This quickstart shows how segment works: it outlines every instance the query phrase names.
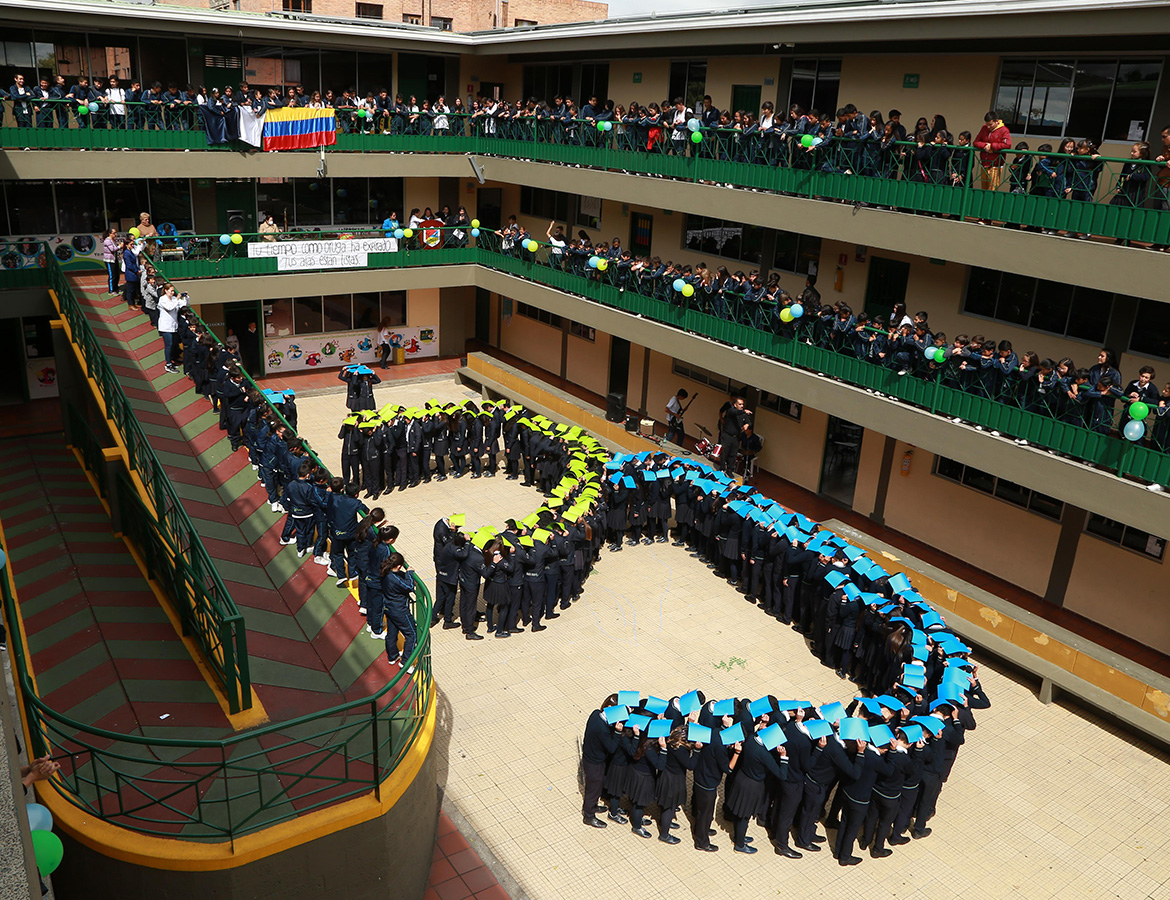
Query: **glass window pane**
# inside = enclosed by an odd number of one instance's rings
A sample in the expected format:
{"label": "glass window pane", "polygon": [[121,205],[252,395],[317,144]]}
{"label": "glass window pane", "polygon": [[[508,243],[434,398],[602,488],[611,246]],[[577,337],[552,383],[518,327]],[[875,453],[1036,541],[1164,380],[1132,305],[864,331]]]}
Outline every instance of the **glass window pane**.
{"label": "glass window pane", "polygon": [[1035,68],[1035,60],[1003,60],[996,97],[996,108],[1001,114],[1005,123],[1013,133],[1024,131],[1028,115]]}
{"label": "glass window pane", "polygon": [[965,468],[962,481],[966,485],[973,488],[990,494],[993,492],[995,477],[990,474],[973,468],[969,466]]}
{"label": "glass window pane", "polygon": [[1063,510],[1063,502],[1050,496],[1032,491],[1029,503],[1029,509],[1036,513],[1040,514],[1058,521],[1062,518]]}
{"label": "glass window pane", "polygon": [[1074,292],[1066,332],[1068,336],[1099,344],[1105,341],[1106,326],[1110,318],[1113,301],[1113,295],[1104,291],[1081,287],[1077,287]]}
{"label": "glass window pane", "polygon": [[333,201],[334,224],[340,226],[368,225],[371,220],[367,178],[357,178],[333,179],[332,183],[334,196]]}
{"label": "glass window pane", "polygon": [[794,233],[783,231],[777,231],[775,238],[776,242],[773,267],[779,269],[792,272],[797,270],[799,236]]}
{"label": "glass window pane", "polygon": [[58,214],[59,228],[62,233],[69,234],[87,232],[96,233],[102,231],[105,225],[103,213],[104,207],[100,182],[73,182],[59,181],[55,183]]}
{"label": "glass window pane", "polygon": [[48,181],[27,181],[5,182],[5,192],[7,199],[10,224],[14,237],[21,237],[39,235],[55,235],[57,231],[51,188]]}
{"label": "glass window pane", "polygon": [[1161,62],[1121,60],[1104,135],[1105,140],[1131,141],[1146,139],[1157,132],[1149,127],[1153,103],[1162,67]]}
{"label": "glass window pane", "polygon": [[1073,293],[1072,285],[1040,280],[1037,284],[1036,295],[1029,325],[1032,328],[1064,335]]}
{"label": "glass window pane", "polygon": [[320,82],[323,93],[327,90],[332,90],[335,95],[335,100],[339,100],[343,91],[354,87],[356,72],[356,54],[351,51],[322,51],[321,56],[322,73]]}
{"label": "glass window pane", "polygon": [[111,75],[126,83],[122,86],[128,89],[130,80],[138,76],[132,57],[135,55],[132,48],[135,41],[118,38],[103,39],[100,35],[91,32],[88,41],[88,58],[91,77],[100,78],[104,81]]}
{"label": "glass window pane", "polygon": [[1035,80],[1029,112],[1028,132],[1037,135],[1061,135],[1067,117],[1072,93],[1072,77],[1075,65],[1072,61],[1040,61],[1036,67]]}
{"label": "glass window pane", "polygon": [[1097,62],[1079,61],[1075,71],[1073,97],[1065,132],[1070,136],[1083,137],[1097,141],[1103,130],[1117,68],[1117,61]]}
{"label": "glass window pane", "polygon": [[1087,531],[1115,543],[1121,544],[1124,527],[1122,523],[1094,514],[1090,514],[1086,527]]}
{"label": "glass window pane", "polygon": [[838,101],[841,73],[841,59],[823,59],[818,61],[814,93],[812,105],[821,111],[835,111],[838,105]]}
{"label": "glass window pane", "polygon": [[191,231],[193,227],[190,181],[186,178],[151,180],[149,184],[150,208],[153,223],[158,227],[167,223],[174,225],[177,231]]}
{"label": "glass window pane", "polygon": [[324,298],[324,328],[325,332],[346,331],[353,329],[351,313],[351,295],[346,294],[328,295]]}
{"label": "glass window pane", "polygon": [[1026,507],[1028,502],[1030,492],[1029,489],[1001,478],[997,480],[995,491],[995,496],[1007,502],[1020,506]]}
{"label": "glass window pane", "polygon": [[295,223],[295,217],[292,181],[284,178],[258,179],[257,190],[257,223],[263,222],[265,216],[272,215],[275,223],[282,231],[290,229]]}
{"label": "glass window pane", "polygon": [[321,333],[323,328],[322,297],[293,298],[294,331],[295,335]]}
{"label": "glass window pane", "polygon": [[936,473],[942,477],[957,481],[961,481],[964,467],[960,462],[941,456],[936,458]]}
{"label": "glass window pane", "polygon": [[[139,42],[140,63],[144,89],[156,80],[165,87],[170,82],[185,84],[188,79],[187,41],[183,38],[173,39],[153,35]],[[240,73],[237,69],[236,77],[223,83],[238,83]],[[206,86],[210,87],[214,82],[208,81]],[[61,51],[58,47],[59,56]]]}
{"label": "glass window pane", "polygon": [[970,272],[964,309],[968,313],[985,316],[990,318],[995,316],[997,298],[999,291],[1001,272],[978,268],[972,268]]}
{"label": "glass window pane", "polygon": [[1031,278],[1013,273],[1005,272],[1002,279],[996,310],[995,318],[1015,324],[1024,325],[1029,321],[1036,280]]}
{"label": "glass window pane", "polygon": [[331,220],[330,183],[328,179],[313,179],[304,178],[293,180],[295,195],[295,225],[299,228],[316,228],[329,225]]}
{"label": "glass window pane", "polygon": [[385,291],[380,293],[380,300],[381,316],[380,321],[388,319],[387,325],[401,326],[406,324],[406,294],[402,291]]}
{"label": "glass window pane", "polygon": [[[1155,300],[1144,299],[1140,301],[1133,331],[1130,342],[1130,351],[1137,353],[1162,358],[1170,358],[1170,304]],[[12,188],[9,184],[10,198]]]}
{"label": "glass window pane", "polygon": [[354,293],[352,300],[353,329],[358,330],[376,328],[381,318],[379,303],[379,295],[375,292]]}
{"label": "glass window pane", "polygon": [[264,309],[265,321],[264,337],[286,337],[292,334],[293,319],[291,299],[276,299],[266,304]]}
{"label": "glass window pane", "polygon": [[108,181],[104,183],[106,208],[104,217],[106,222],[116,225],[120,231],[125,231],[137,224],[139,212],[149,209],[146,180],[140,179],[124,181]]}

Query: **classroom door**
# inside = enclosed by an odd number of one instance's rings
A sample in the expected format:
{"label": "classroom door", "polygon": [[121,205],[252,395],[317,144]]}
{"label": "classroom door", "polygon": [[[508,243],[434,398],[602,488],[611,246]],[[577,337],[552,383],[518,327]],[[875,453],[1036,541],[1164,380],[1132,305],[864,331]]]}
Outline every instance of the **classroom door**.
{"label": "classroom door", "polygon": [[649,257],[651,253],[653,226],[653,216],[649,214],[640,212],[630,212],[630,234],[628,247],[635,256],[644,256]]}
{"label": "classroom door", "polygon": [[861,444],[864,428],[830,415],[825,443],[819,494],[848,507],[852,505],[858,470]]}
{"label": "classroom door", "polygon": [[28,399],[27,374],[24,364],[25,352],[20,318],[0,319],[0,405],[9,405],[22,403]]}
{"label": "classroom door", "polygon": [[[618,393],[624,396],[628,394],[629,381],[630,341],[614,336],[611,340],[611,347],[608,386],[608,393]],[[627,406],[629,405],[627,397]]]}
{"label": "classroom door", "polygon": [[481,229],[498,230],[501,224],[502,192],[501,188],[479,188],[477,192],[476,213],[474,217],[480,219]]}
{"label": "classroom door", "polygon": [[486,345],[491,345],[491,295],[489,291],[476,287],[475,324],[475,336],[476,340]]}
{"label": "classroom door", "polygon": [[[223,305],[224,327],[221,337],[226,338],[229,329],[239,340],[241,361],[248,374],[254,378],[262,378],[263,370],[261,365],[262,331],[260,324],[263,320],[261,304],[253,301],[242,301]],[[250,326],[255,326],[255,332],[251,330]]]}
{"label": "classroom door", "polygon": [[762,90],[761,85],[733,85],[731,93],[731,111],[746,111],[756,115],[760,109]]}
{"label": "classroom door", "polygon": [[874,256],[870,258],[864,311],[871,316],[882,315],[888,318],[895,304],[904,302],[907,288],[910,267],[908,262]]}

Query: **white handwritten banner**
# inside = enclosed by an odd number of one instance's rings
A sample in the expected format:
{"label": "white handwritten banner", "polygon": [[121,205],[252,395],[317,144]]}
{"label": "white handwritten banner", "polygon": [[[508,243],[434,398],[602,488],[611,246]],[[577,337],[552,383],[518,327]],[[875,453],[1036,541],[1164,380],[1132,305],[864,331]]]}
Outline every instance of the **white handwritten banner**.
{"label": "white handwritten banner", "polygon": [[354,239],[346,240],[253,242],[248,244],[248,258],[277,258],[279,271],[292,271],[317,269],[366,267],[369,253],[395,252],[397,242],[391,239]]}
{"label": "white handwritten banner", "polygon": [[[336,367],[353,364],[375,365],[380,358],[377,342],[378,332],[374,330],[350,332],[266,337],[264,343],[266,374],[272,374],[281,371]],[[402,326],[394,328],[390,343],[404,350],[406,362],[439,355],[438,328],[434,326]]]}

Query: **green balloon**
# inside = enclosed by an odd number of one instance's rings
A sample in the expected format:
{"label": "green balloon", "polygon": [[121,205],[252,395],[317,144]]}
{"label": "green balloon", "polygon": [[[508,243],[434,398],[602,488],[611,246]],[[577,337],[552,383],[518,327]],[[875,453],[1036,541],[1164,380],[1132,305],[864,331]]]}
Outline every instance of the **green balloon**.
{"label": "green balloon", "polygon": [[51,831],[33,831],[31,833],[36,863],[41,876],[48,876],[57,869],[63,859],[63,845],[59,837]]}
{"label": "green balloon", "polygon": [[599,132],[604,132],[604,127],[605,123],[604,121],[600,121],[596,123],[596,127]]}
{"label": "green balloon", "polygon": [[82,116],[87,115],[89,112],[88,105],[82,104],[77,107],[77,115]]}
{"label": "green balloon", "polygon": [[702,142],[703,138],[701,132],[692,132],[691,137],[691,141],[697,144]]}
{"label": "green balloon", "polygon": [[1128,411],[1131,419],[1138,421],[1144,420],[1148,415],[1150,410],[1147,404],[1141,401],[1136,401],[1131,404]]}
{"label": "green balloon", "polygon": [[801,146],[807,148],[812,146],[813,142],[813,135],[809,134],[804,134],[800,140]]}

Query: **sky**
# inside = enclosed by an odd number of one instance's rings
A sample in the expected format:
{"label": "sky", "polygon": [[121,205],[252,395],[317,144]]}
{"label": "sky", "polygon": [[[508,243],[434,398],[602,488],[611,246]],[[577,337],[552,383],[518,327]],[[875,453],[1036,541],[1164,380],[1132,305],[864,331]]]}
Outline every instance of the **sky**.
{"label": "sky", "polygon": [[[717,10],[726,11],[729,7],[728,2],[716,2],[716,0],[608,0],[610,17],[647,14],[653,11],[661,13],[679,12],[699,10]],[[757,6],[776,5],[777,0],[735,0],[731,5],[738,9]]]}

